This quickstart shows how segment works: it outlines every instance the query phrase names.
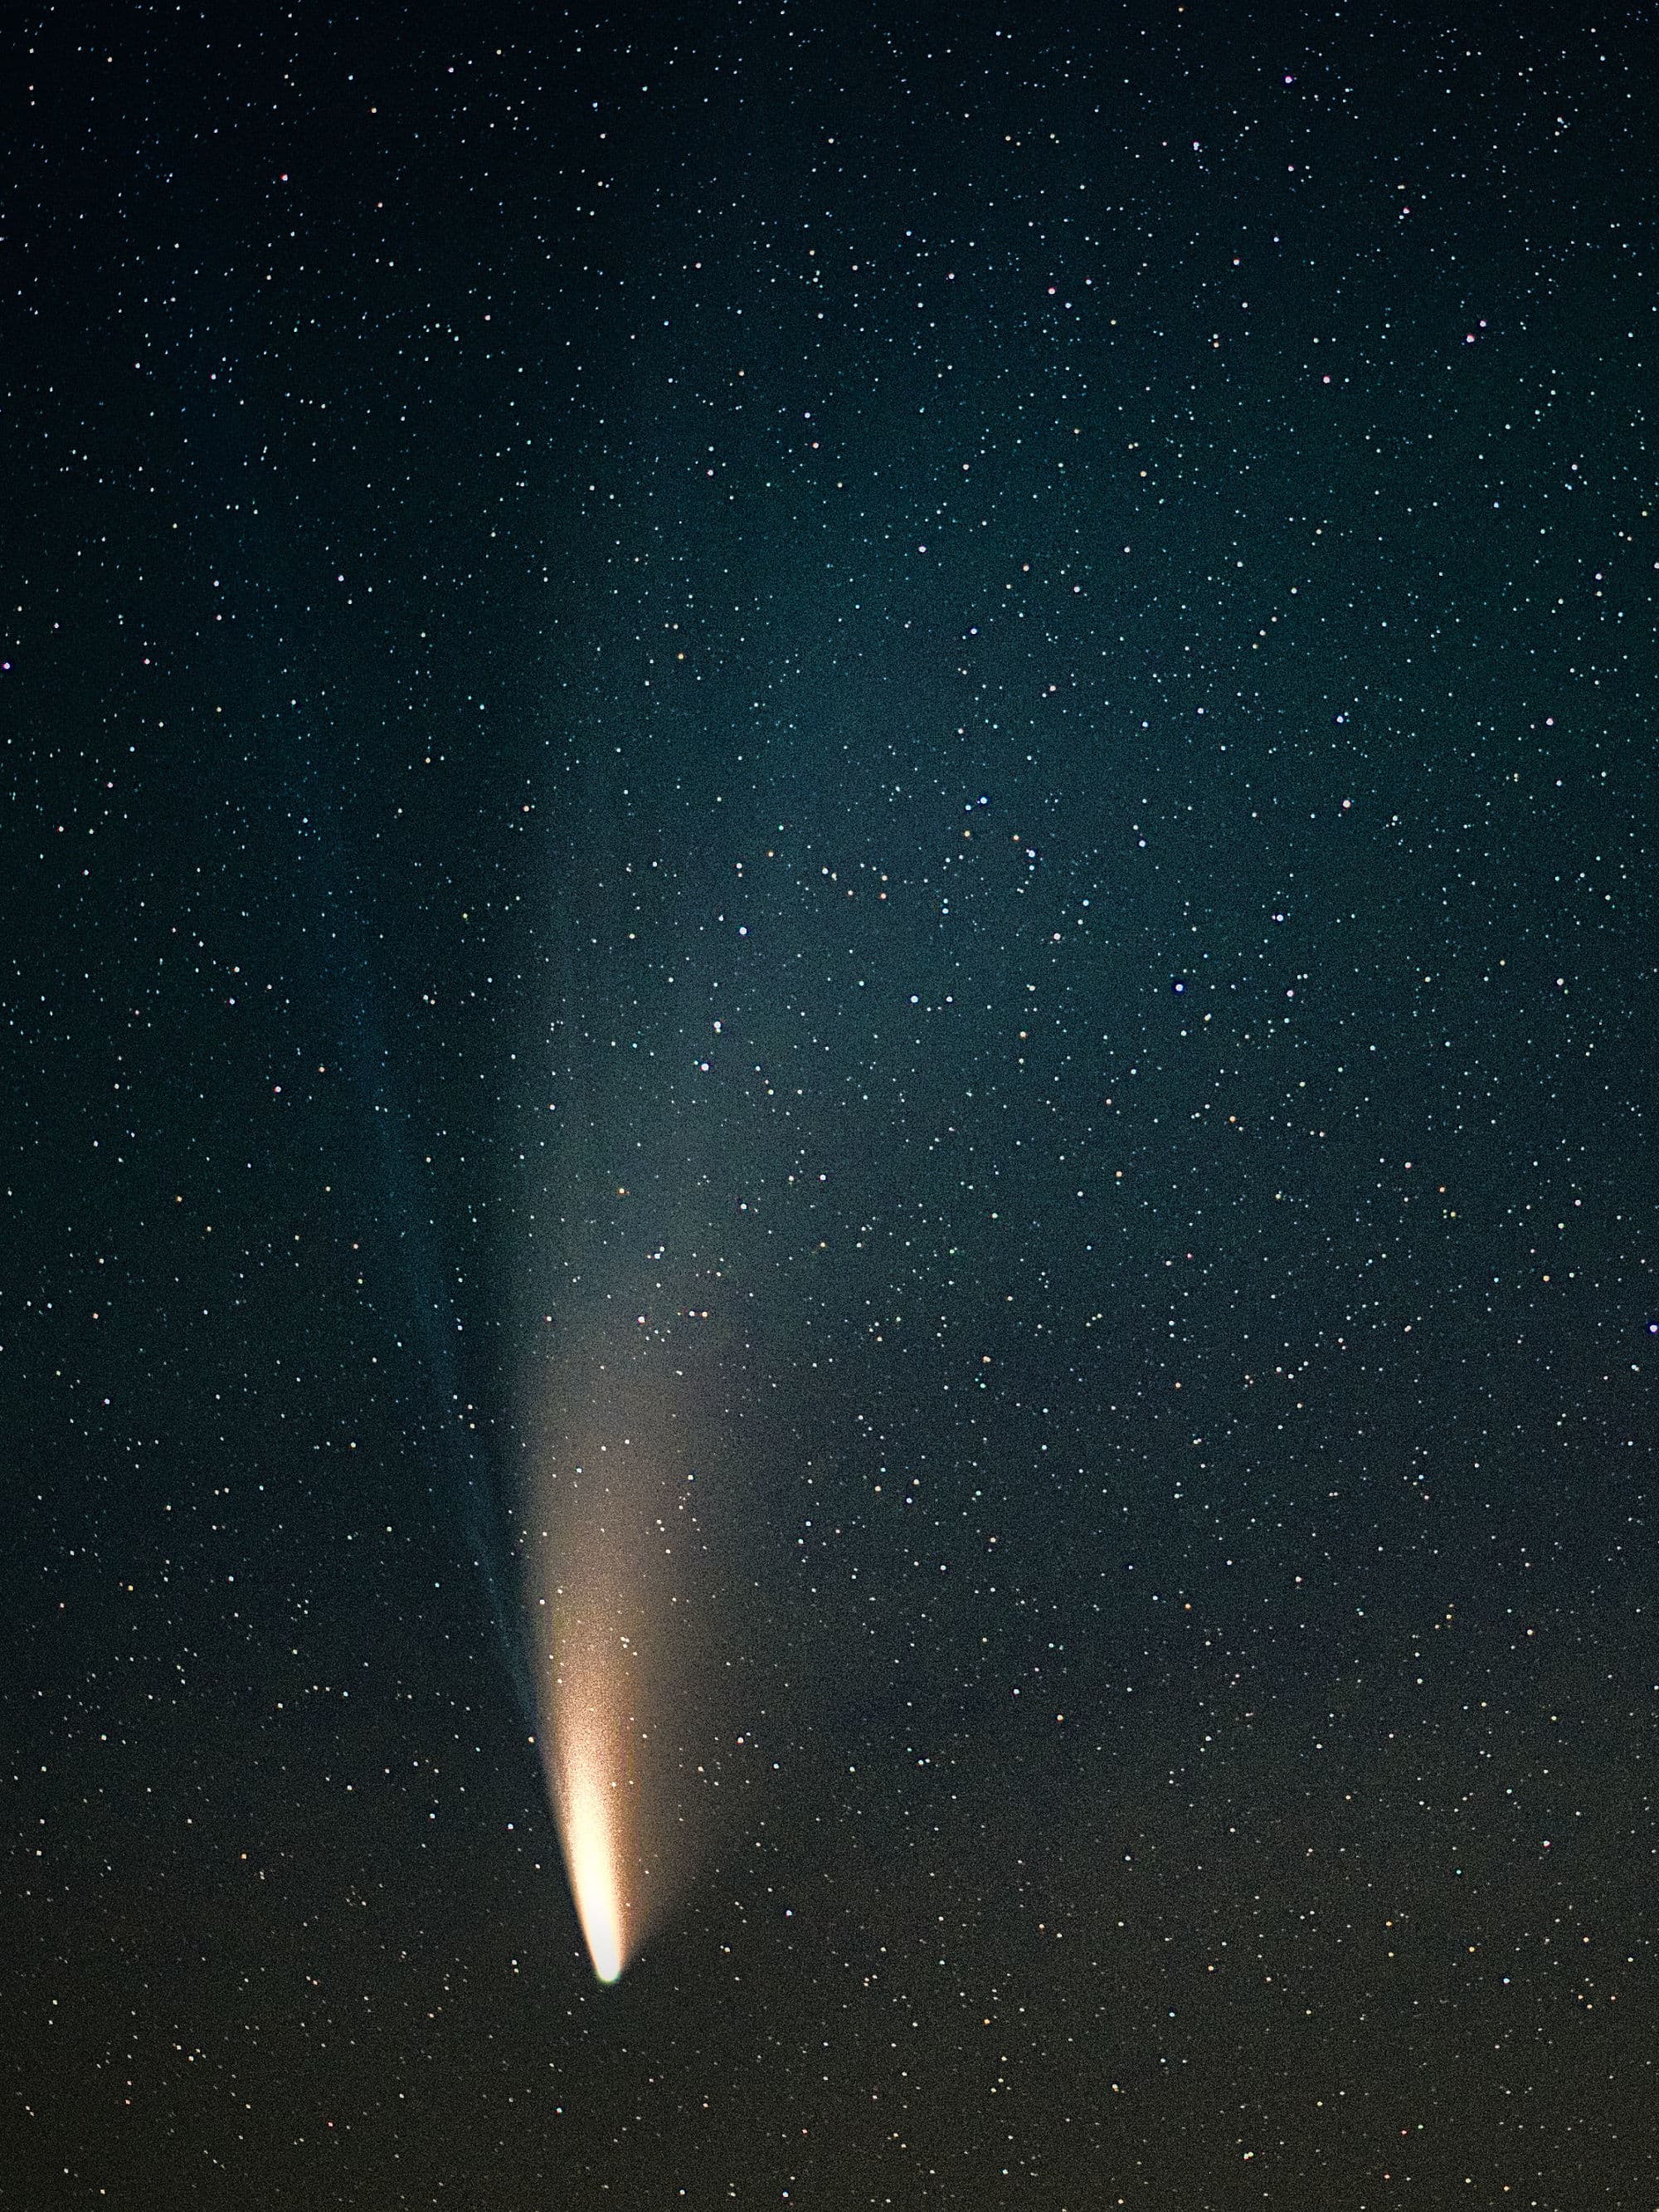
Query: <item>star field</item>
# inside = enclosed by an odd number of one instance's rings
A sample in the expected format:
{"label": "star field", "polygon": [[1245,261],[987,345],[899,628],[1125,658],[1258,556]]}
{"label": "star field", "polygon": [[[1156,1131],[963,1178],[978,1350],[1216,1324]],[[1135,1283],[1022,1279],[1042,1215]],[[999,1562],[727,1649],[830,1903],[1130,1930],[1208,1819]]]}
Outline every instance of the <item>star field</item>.
{"label": "star field", "polygon": [[[4,307],[9,495],[0,539],[0,971],[11,1074],[0,1125],[0,1350],[15,1656],[3,1687],[10,1996],[0,2038],[0,2197],[54,2206],[1002,2208],[1644,2207],[1654,2180],[1653,899],[1655,47],[1640,10],[1435,20],[1361,9],[864,9],[731,3],[698,11],[34,10],[14,53]],[[547,1625],[569,1594],[626,1633],[630,1954],[614,1988],[593,1978],[549,1803]]]}

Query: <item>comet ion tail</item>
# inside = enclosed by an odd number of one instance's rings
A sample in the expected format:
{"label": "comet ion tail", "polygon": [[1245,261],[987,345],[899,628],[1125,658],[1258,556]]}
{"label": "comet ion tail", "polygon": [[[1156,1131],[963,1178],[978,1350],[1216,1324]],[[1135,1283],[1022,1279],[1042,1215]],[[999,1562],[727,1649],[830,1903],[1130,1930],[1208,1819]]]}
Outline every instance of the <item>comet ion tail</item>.
{"label": "comet ion tail", "polygon": [[583,1733],[561,1747],[559,1816],[562,1847],[577,1914],[596,1976],[602,1984],[615,1983],[625,1962],[624,1915],[619,1878],[619,1853],[613,1814],[617,1784],[606,1776],[594,1756],[596,1747]]}

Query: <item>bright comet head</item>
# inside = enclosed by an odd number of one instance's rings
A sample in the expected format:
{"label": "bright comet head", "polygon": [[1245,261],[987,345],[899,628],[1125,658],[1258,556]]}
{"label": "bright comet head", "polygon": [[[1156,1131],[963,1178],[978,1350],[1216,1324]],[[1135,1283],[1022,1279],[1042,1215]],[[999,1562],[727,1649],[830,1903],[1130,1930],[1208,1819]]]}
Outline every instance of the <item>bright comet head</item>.
{"label": "bright comet head", "polygon": [[617,1784],[596,1769],[592,1744],[578,1741],[567,1748],[562,1759],[563,1785],[560,1811],[562,1840],[577,1914],[596,1976],[606,1985],[617,1980],[625,1962],[624,1917],[618,1873],[618,1849],[611,1805]]}
{"label": "bright comet head", "polygon": [[[695,1650],[681,1624],[694,1610],[668,1577],[696,1531],[678,1525],[684,1456],[673,1435],[657,1436],[636,1408],[605,1416],[605,1407],[589,1408],[586,1441],[562,1447],[564,1457],[599,1460],[601,1472],[584,1474],[582,1460],[563,1469],[556,1446],[538,1444],[532,1462],[531,1504],[540,1529],[527,1532],[525,1585],[544,1775],[581,1939],[599,1982],[617,1983],[662,1918],[694,1832],[696,1808],[688,1811],[667,1694],[686,1700],[695,1676]],[[672,1627],[672,1686],[663,1675],[663,1648]]]}
{"label": "bright comet head", "polygon": [[635,1637],[624,1630],[620,1606],[595,1576],[580,1607],[566,1595],[558,1601],[555,1645],[541,1688],[550,1790],[575,1911],[594,1972],[603,1984],[617,1981],[639,1942],[641,1898],[636,1894],[638,1797],[635,1768],[639,1734],[635,1709]]}

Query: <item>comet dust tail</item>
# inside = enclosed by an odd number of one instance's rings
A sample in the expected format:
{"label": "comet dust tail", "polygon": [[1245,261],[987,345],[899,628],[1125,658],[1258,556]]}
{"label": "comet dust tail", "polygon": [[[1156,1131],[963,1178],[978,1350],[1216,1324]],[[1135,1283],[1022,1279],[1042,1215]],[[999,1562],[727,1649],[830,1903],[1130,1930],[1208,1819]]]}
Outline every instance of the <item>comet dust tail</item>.
{"label": "comet dust tail", "polygon": [[591,1454],[616,1464],[597,1482],[575,1462],[564,1480],[548,1480],[531,1548],[528,1584],[544,1772],[577,1921],[595,1976],[605,1984],[619,1979],[659,1918],[666,1894],[661,1864],[665,1838],[681,1829],[667,1805],[665,1645],[677,1607],[659,1571],[657,1504],[631,1433],[617,1433],[614,1451],[597,1444]]}
{"label": "comet dust tail", "polygon": [[[544,1778],[582,1942],[599,1981],[612,1984],[634,1964],[690,1880],[718,1807],[717,1712],[723,1710],[712,1654],[724,1613],[699,1513],[696,1467],[722,1443],[719,1399],[684,1352],[635,1345],[618,1319],[609,1334],[597,1325],[554,1366],[527,1373],[520,1559]],[[617,1304],[637,1336],[637,1304]]]}
{"label": "comet dust tail", "polygon": [[633,1787],[629,1752],[632,1722],[626,1639],[619,1632],[579,1627],[562,1642],[550,1688],[554,1805],[567,1871],[582,1935],[597,1978],[607,1985],[617,1980],[629,1956],[629,1917],[624,1887]]}

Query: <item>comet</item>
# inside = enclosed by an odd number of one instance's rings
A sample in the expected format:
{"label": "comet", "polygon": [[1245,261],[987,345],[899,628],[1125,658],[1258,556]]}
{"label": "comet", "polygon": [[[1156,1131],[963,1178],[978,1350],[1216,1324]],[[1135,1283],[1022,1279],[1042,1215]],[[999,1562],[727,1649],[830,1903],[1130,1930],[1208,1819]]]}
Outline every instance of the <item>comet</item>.
{"label": "comet", "polygon": [[562,1843],[579,1919],[597,1979],[605,1984],[613,1984],[622,1973],[625,1954],[623,1908],[617,1874],[616,1847],[604,1785],[576,1761],[577,1771],[566,1778],[567,1801],[562,1826]]}
{"label": "comet", "polygon": [[722,1703],[712,1652],[720,1619],[712,1563],[697,1516],[694,1431],[712,1441],[714,1392],[686,1372],[688,1355],[637,1344],[639,1304],[631,1300],[567,1348],[558,1364],[531,1369],[526,1376],[525,1462],[519,1541],[538,1755],[583,1948],[599,1983],[616,1984],[654,1936],[692,1875],[717,1807],[708,1749]]}
{"label": "comet", "polygon": [[584,1446],[582,1463],[544,1468],[539,1528],[526,1556],[539,1743],[546,1787],[581,1938],[594,1974],[602,1985],[618,1981],[659,1917],[665,1893],[659,1867],[663,1835],[663,1640],[674,1608],[653,1559],[652,1494],[642,1492],[653,1456],[607,1425],[598,1443]]}
{"label": "comet", "polygon": [[602,1984],[616,1983],[630,1957],[630,1923],[624,1885],[632,1805],[631,1701],[629,1692],[629,1638],[616,1631],[567,1622],[547,1689],[547,1735],[551,1746],[551,1792],[560,1840],[577,1917],[594,1973]]}

